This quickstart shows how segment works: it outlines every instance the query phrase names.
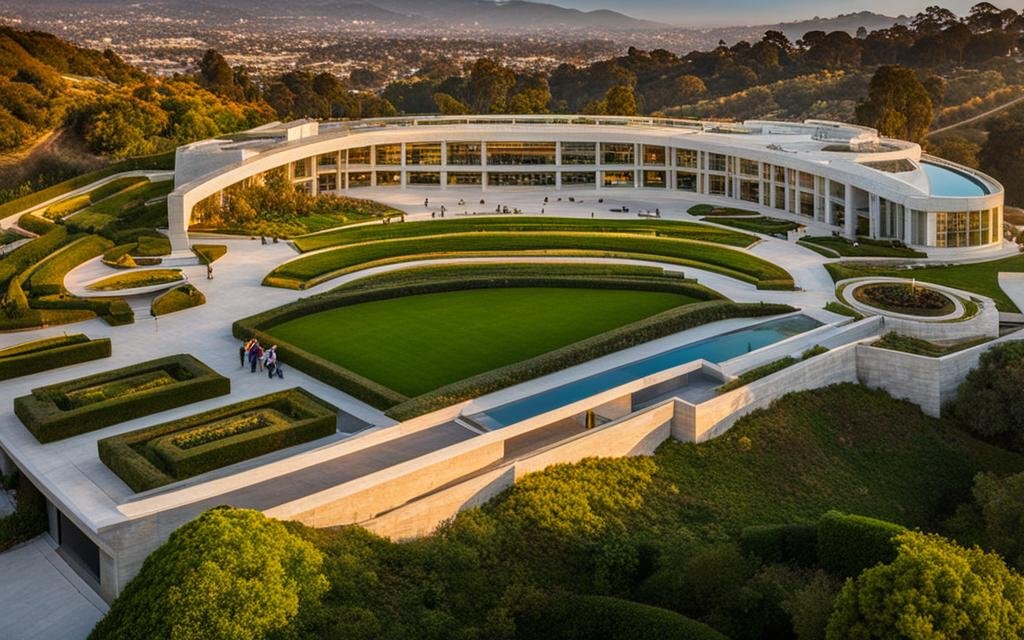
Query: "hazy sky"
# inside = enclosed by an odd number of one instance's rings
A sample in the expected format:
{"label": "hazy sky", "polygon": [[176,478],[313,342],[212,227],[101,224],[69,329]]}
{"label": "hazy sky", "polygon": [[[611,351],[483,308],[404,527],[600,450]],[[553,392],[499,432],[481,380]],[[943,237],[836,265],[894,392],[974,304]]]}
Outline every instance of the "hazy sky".
{"label": "hazy sky", "polygon": [[[680,25],[731,25],[768,24],[784,21],[788,22],[817,16],[825,17],[867,10],[894,16],[901,14],[912,15],[933,4],[938,4],[962,15],[979,0],[955,0],[950,2],[938,0],[916,2],[905,0],[721,0],[714,2],[703,0],[633,0],[626,2],[619,0],[537,0],[543,2],[585,10],[598,9],[612,9],[634,17],[657,20]],[[1016,6],[1005,2],[992,1],[997,6]]]}

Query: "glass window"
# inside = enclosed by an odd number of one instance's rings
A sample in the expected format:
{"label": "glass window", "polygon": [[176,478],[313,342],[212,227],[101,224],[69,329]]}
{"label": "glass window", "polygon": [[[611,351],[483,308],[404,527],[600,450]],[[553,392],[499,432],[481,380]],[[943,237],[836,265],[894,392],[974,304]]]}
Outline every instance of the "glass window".
{"label": "glass window", "polygon": [[799,201],[799,207],[800,205],[799,213],[806,216],[814,216],[814,193],[800,192]]}
{"label": "glass window", "polygon": [[839,199],[845,199],[845,186],[842,182],[831,181],[829,190],[831,197]]}
{"label": "glass window", "polygon": [[602,164],[634,164],[634,145],[631,143],[601,143]]}
{"label": "glass window", "polygon": [[441,143],[438,142],[434,143],[406,143],[406,165],[441,165]]}
{"label": "glass window", "polygon": [[313,188],[314,186],[313,181],[310,180],[299,183],[296,183],[294,186],[296,192],[304,193],[309,195],[313,195]]}
{"label": "glass window", "polygon": [[804,172],[799,172],[799,183],[800,187],[809,190],[813,190],[814,186],[814,175]]}
{"label": "glass window", "polygon": [[562,172],[561,183],[563,186],[596,185],[596,172]]}
{"label": "glass window", "polygon": [[332,192],[337,190],[337,173],[326,173],[318,176],[317,187],[318,192]]}
{"label": "glass window", "polygon": [[691,192],[699,192],[699,187],[698,174],[687,172],[677,171],[676,176],[676,188],[679,190]]}
{"label": "glass window", "polygon": [[664,188],[666,185],[666,175],[664,171],[654,171],[646,170],[642,172],[643,174],[643,186],[653,188]]}
{"label": "glass window", "polygon": [[401,175],[399,171],[376,171],[376,185],[381,187],[394,186],[400,186],[401,182]]}
{"label": "glass window", "polygon": [[587,142],[561,142],[561,163],[564,165],[591,165],[596,164],[596,144]]}
{"label": "glass window", "polygon": [[845,204],[833,203],[833,224],[836,226],[843,227],[845,224]]}
{"label": "glass window", "polygon": [[487,164],[492,165],[555,165],[555,142],[488,142],[486,150],[487,154]]}
{"label": "glass window", "polygon": [[310,165],[310,158],[306,158],[293,163],[293,178],[305,178],[311,176]]}
{"label": "glass window", "polygon": [[449,142],[447,145],[447,156],[446,160],[448,165],[464,166],[470,165],[474,166],[481,165],[481,152],[482,144],[479,142]]}
{"label": "glass window", "polygon": [[726,179],[724,176],[714,175],[710,175],[708,178],[708,194],[713,195],[724,196],[726,193]]}
{"label": "glass window", "polygon": [[407,184],[426,185],[440,185],[440,172],[414,172],[407,172]]}
{"label": "glass window", "polygon": [[634,175],[632,171],[602,171],[602,182],[605,187],[632,187],[634,183]]}
{"label": "glass window", "polygon": [[371,186],[371,172],[350,172],[348,175],[348,188],[359,187]]}
{"label": "glass window", "polygon": [[740,180],[740,191],[739,196],[741,200],[757,203],[760,201],[760,182],[755,180]]}
{"label": "glass window", "polygon": [[389,144],[387,145],[377,145],[375,148],[375,160],[377,165],[401,165],[401,144]]}
{"label": "glass window", "polygon": [[556,182],[554,172],[488,172],[488,184],[491,186],[508,187],[529,186],[554,186]]}
{"label": "glass window", "polygon": [[774,178],[775,182],[780,183],[785,183],[786,177],[786,168],[779,166],[774,166]]}
{"label": "glass window", "polygon": [[459,186],[460,185],[482,185],[482,174],[478,172],[447,172],[447,184]]}
{"label": "glass window", "polygon": [[675,149],[676,159],[676,166],[684,168],[698,168],[698,153],[696,150],[684,149]]}
{"label": "glass window", "polygon": [[740,172],[742,175],[756,177],[759,175],[759,167],[758,162],[748,159],[742,158],[739,160]]}
{"label": "glass window", "polygon": [[785,210],[785,198],[786,188],[781,185],[776,185],[775,190],[775,199],[774,208],[781,210]]}
{"label": "glass window", "polygon": [[927,228],[928,215],[926,212],[913,210],[911,216],[910,243],[917,245],[928,245]]}
{"label": "glass window", "polygon": [[348,164],[353,165],[366,165],[370,164],[370,156],[371,150],[369,146],[362,147],[354,148],[348,150]]}
{"label": "glass window", "polygon": [[766,181],[770,181],[772,174],[772,166],[766,163],[762,165],[762,179]]}
{"label": "glass window", "polygon": [[643,164],[647,165],[664,166],[666,162],[665,146],[645,145],[642,146],[643,156]]}
{"label": "glass window", "polygon": [[321,154],[317,159],[317,163],[318,167],[323,168],[334,168],[337,164],[337,153],[331,153],[329,154]]}
{"label": "glass window", "polygon": [[712,171],[718,171],[722,172],[726,171],[726,156],[722,154],[712,153],[708,153],[706,157],[707,170]]}

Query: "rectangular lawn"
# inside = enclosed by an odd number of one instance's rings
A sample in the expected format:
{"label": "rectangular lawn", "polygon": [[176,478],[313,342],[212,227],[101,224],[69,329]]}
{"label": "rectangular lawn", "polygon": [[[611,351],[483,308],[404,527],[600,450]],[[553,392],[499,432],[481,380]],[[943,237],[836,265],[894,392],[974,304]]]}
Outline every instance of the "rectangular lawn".
{"label": "rectangular lawn", "polygon": [[679,294],[641,291],[570,288],[507,288],[459,291],[403,297],[343,307],[288,321],[268,330],[271,335],[338,364],[412,398],[467,377],[530,358],[617,327],[696,300]]}

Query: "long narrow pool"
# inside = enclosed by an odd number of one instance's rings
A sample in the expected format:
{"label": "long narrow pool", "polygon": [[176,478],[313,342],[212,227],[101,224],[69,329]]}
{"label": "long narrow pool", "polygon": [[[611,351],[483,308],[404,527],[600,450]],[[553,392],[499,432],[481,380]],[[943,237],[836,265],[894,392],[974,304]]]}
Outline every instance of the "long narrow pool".
{"label": "long narrow pool", "polygon": [[487,429],[499,429],[657,372],[701,359],[717,364],[820,326],[820,322],[806,315],[797,315],[768,321],[687,344],[510,402],[466,417]]}

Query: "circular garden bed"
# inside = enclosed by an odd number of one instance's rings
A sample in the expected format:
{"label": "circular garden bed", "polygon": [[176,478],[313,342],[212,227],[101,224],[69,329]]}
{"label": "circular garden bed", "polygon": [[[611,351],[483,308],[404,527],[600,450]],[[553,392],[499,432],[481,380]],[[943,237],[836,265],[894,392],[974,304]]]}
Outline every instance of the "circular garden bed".
{"label": "circular garden bed", "polygon": [[933,288],[906,282],[876,282],[857,286],[852,292],[854,299],[861,303],[883,311],[905,315],[929,317],[947,316],[957,310],[956,305],[951,297]]}

